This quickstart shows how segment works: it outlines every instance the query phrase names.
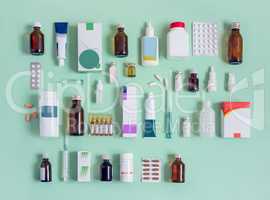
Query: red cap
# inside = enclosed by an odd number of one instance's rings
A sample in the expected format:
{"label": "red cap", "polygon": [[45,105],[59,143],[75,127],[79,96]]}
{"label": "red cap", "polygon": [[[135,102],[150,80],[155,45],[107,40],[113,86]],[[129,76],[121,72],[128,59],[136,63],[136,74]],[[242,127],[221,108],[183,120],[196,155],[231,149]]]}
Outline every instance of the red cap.
{"label": "red cap", "polygon": [[181,28],[185,28],[185,23],[180,21],[176,21],[178,22],[172,22],[169,27],[171,28],[169,29],[179,27]]}

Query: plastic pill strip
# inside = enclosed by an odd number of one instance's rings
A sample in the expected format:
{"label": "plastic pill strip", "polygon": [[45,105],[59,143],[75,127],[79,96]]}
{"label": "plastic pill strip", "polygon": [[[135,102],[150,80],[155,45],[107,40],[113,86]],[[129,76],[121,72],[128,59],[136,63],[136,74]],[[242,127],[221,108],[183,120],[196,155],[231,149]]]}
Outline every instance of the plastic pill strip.
{"label": "plastic pill strip", "polygon": [[142,164],[141,181],[144,182],[160,182],[160,175],[161,161],[157,159],[142,159],[141,166]]}

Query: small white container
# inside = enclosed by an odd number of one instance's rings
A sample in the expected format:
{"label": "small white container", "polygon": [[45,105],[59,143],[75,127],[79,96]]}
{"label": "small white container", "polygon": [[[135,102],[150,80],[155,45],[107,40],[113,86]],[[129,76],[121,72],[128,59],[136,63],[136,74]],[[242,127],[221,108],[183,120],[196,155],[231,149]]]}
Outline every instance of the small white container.
{"label": "small white container", "polygon": [[133,182],[134,171],[133,164],[133,154],[131,153],[124,153],[120,155],[120,180],[123,182]]}
{"label": "small white container", "polygon": [[174,82],[174,86],[175,92],[178,92],[183,90],[183,73],[178,71],[175,73]]}
{"label": "small white container", "polygon": [[59,135],[59,104],[56,92],[54,91],[44,91],[40,93],[39,102],[39,110],[40,130],[40,136],[45,137],[58,137]]}
{"label": "small white container", "polygon": [[168,59],[173,58],[181,58],[189,56],[189,38],[188,34],[185,29],[185,24],[186,23],[178,21],[180,22],[173,22],[170,24],[169,31],[167,34],[167,57]]}
{"label": "small white container", "polygon": [[201,109],[200,114],[200,119],[199,124],[200,136],[207,137],[214,137],[215,135],[215,112],[211,106],[211,103],[208,101],[207,101],[203,103],[202,111]]}
{"label": "small white container", "polygon": [[184,119],[183,117],[182,124],[182,136],[185,137],[191,137],[191,121],[189,117],[185,117]]}

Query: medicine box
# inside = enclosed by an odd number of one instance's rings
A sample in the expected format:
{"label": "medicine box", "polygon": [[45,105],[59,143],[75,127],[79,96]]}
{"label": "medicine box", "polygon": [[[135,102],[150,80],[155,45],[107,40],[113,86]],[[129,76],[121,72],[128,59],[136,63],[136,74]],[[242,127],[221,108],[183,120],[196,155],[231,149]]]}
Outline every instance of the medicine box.
{"label": "medicine box", "polygon": [[78,23],[77,31],[78,31],[77,40],[78,38],[78,72],[98,71],[102,70],[102,24],[100,23],[86,22],[81,22],[83,23]]}
{"label": "medicine box", "polygon": [[87,151],[81,151],[77,152],[77,181],[80,182],[89,182],[90,180],[90,153]]}
{"label": "medicine box", "polygon": [[221,105],[221,117],[223,136],[225,138],[249,138],[250,136],[250,131],[251,115],[251,111],[250,107],[251,103],[249,102],[223,102]]}
{"label": "medicine box", "polygon": [[123,114],[122,125],[122,136],[125,137],[136,137],[137,135],[137,92],[137,88],[134,86],[124,86],[122,89],[122,110]]}

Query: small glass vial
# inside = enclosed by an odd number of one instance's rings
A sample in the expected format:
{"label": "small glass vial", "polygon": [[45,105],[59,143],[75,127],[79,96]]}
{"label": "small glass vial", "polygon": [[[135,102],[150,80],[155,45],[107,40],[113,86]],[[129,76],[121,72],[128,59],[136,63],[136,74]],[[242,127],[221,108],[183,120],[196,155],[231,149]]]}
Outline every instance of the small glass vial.
{"label": "small glass vial", "polygon": [[33,30],[31,34],[30,35],[30,51],[32,55],[43,55],[44,53],[44,35],[41,31],[41,24],[38,22],[36,22],[33,26]]}
{"label": "small glass vial", "polygon": [[199,81],[197,73],[196,74],[195,70],[192,70],[188,79],[188,91],[193,92],[195,92],[199,91]]}
{"label": "small glass vial", "polygon": [[175,183],[184,183],[185,181],[185,165],[182,161],[180,155],[175,155],[175,159],[171,165],[171,181]]}
{"label": "small glass vial", "polygon": [[107,155],[102,155],[102,159],[103,161],[101,165],[100,166],[100,180],[103,181],[108,182],[112,181],[113,172],[112,168],[112,164],[110,162],[110,157]]}
{"label": "small glass vial", "polygon": [[128,37],[124,31],[125,28],[124,25],[120,24],[117,27],[117,32],[114,38],[114,55],[117,57],[124,57],[128,56]]}
{"label": "small glass vial", "polygon": [[126,63],[125,70],[125,75],[128,77],[136,77],[136,65],[133,63]]}
{"label": "small glass vial", "polygon": [[81,97],[79,96],[76,96],[72,97],[72,105],[70,109],[69,116],[69,134],[72,136],[83,136],[84,134],[84,111],[82,106],[81,105]]}
{"label": "small glass vial", "polygon": [[243,45],[243,41],[242,36],[240,32],[240,24],[239,22],[236,22],[232,23],[231,33],[229,37],[228,46],[228,60],[229,64],[235,65],[240,64],[242,63]]}
{"label": "small glass vial", "polygon": [[191,122],[190,117],[186,117],[182,119],[182,136],[185,137],[191,137]]}
{"label": "small glass vial", "polygon": [[40,167],[40,181],[43,182],[52,182],[52,169],[50,161],[49,161],[47,153],[44,153],[42,157],[42,159]]}

